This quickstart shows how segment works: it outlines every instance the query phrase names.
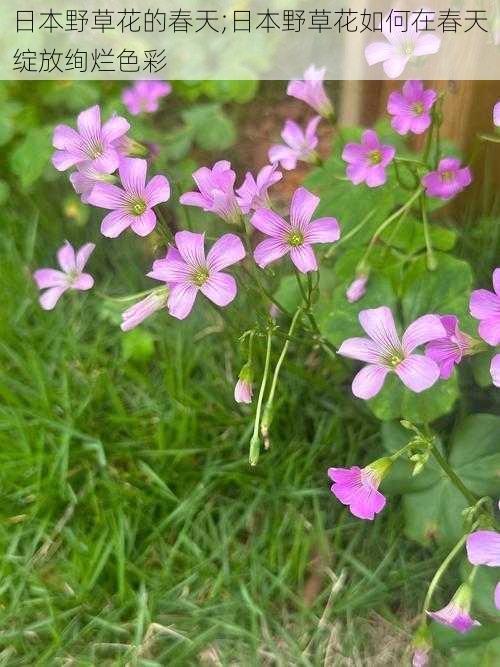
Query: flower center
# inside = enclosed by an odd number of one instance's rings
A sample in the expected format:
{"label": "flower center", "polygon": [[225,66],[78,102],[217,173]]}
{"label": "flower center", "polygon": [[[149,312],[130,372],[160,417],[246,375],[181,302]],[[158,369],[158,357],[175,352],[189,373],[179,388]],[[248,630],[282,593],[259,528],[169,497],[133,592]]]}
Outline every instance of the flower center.
{"label": "flower center", "polygon": [[414,50],[414,46],[412,42],[406,42],[402,47],[402,55],[410,57],[411,56],[412,56]]}
{"label": "flower center", "polygon": [[368,157],[370,164],[375,166],[376,165],[380,164],[382,161],[382,155],[380,151],[381,150],[374,150],[369,152]]}
{"label": "flower center", "polygon": [[129,205],[129,210],[131,214],[135,216],[139,216],[143,214],[147,209],[146,202],[142,199],[138,198],[131,201]]}
{"label": "flower center", "polygon": [[104,152],[104,148],[101,142],[97,141],[94,141],[88,144],[87,153],[90,159],[94,160],[100,158]]}
{"label": "flower center", "polygon": [[454,177],[454,173],[451,171],[443,171],[441,174],[441,178],[442,182],[449,182],[453,181]]}
{"label": "flower center", "polygon": [[388,364],[393,368],[397,367],[403,360],[403,356],[401,354],[397,353],[392,353],[387,359]]}
{"label": "flower center", "polygon": [[205,267],[198,267],[193,273],[191,277],[192,281],[195,286],[200,287],[208,281],[209,275],[209,270]]}
{"label": "flower center", "polygon": [[287,240],[289,245],[293,247],[297,247],[302,245],[304,241],[304,237],[303,233],[299,230],[292,230],[292,232],[288,235],[288,239]]}
{"label": "flower center", "polygon": [[422,115],[422,114],[424,111],[424,107],[422,103],[420,102],[415,102],[412,106],[413,113],[418,116]]}

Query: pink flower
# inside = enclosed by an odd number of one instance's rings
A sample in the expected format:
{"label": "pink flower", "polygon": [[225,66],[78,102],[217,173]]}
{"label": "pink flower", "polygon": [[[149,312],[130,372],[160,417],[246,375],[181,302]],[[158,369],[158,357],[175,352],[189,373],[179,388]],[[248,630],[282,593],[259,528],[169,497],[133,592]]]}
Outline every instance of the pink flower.
{"label": "pink flower", "polygon": [[384,495],[378,491],[379,484],[392,463],[389,458],[383,458],[362,469],[356,466],[349,469],[343,468],[328,468],[328,475],[334,483],[331,487],[331,491],[341,503],[348,505],[352,515],[362,519],[373,520],[376,514],[382,510],[387,502]]}
{"label": "pink flower", "polygon": [[244,214],[248,214],[252,210],[256,210],[260,208],[270,208],[270,203],[268,193],[268,189],[282,179],[282,173],[277,170],[277,164],[267,165],[261,169],[255,180],[251,173],[247,172],[243,184],[236,191],[238,204],[241,210]]}
{"label": "pink flower", "polygon": [[106,173],[113,173],[119,166],[119,154],[116,143],[130,128],[129,123],[122,117],[114,115],[103,125],[101,125],[100,107],[96,105],[80,113],[77,119],[78,132],[67,125],[59,125],[55,128],[53,136],[53,146],[57,149],[52,158],[52,163],[57,170],[63,171],[75,165],[88,161],[98,171]]}
{"label": "pink flower", "polygon": [[304,80],[294,80],[289,82],[287,89],[287,95],[294,97],[304,102],[314,109],[317,113],[326,118],[333,116],[333,106],[325,91],[323,83],[325,75],[326,68],[317,68],[312,64],[304,74]]}
{"label": "pink flower", "polygon": [[92,162],[84,162],[77,165],[77,170],[70,174],[69,179],[76,193],[81,195],[81,199],[82,203],[89,203],[89,197],[95,185],[100,182],[112,182],[116,180],[114,176],[98,171],[92,166]]}
{"label": "pink flower", "polygon": [[468,167],[461,168],[459,159],[448,157],[440,160],[437,170],[427,173],[422,179],[422,183],[426,190],[426,195],[439,198],[446,200],[451,198],[460,192],[472,182],[472,174]]}
{"label": "pink flower", "polygon": [[429,663],[429,655],[430,651],[427,649],[422,649],[418,648],[413,652],[412,659],[412,667],[426,667]]}
{"label": "pink flower", "polygon": [[319,142],[316,131],[322,116],[315,116],[309,121],[304,132],[297,123],[291,120],[287,120],[282,131],[281,136],[286,145],[275,145],[271,147],[268,153],[269,161],[273,163],[279,162],[284,170],[291,170],[295,169],[298,161],[313,162],[316,160],[316,156],[315,149]]}
{"label": "pink flower", "polygon": [[144,81],[134,81],[132,86],[124,90],[122,96],[122,100],[129,112],[133,115],[137,115],[143,112],[147,112],[152,113],[157,111],[159,107],[159,100],[164,97],[170,94],[172,90],[172,86],[168,82],[154,80]]}
{"label": "pink flower", "polygon": [[300,272],[304,273],[317,270],[317,263],[312,244],[321,243],[329,243],[337,241],[340,236],[340,229],[336,219],[329,217],[321,218],[311,221],[312,216],[319,203],[319,198],[301,186],[294,192],[291,203],[290,212],[290,222],[286,221],[270,209],[260,209],[256,211],[251,219],[251,224],[260,231],[270,237],[257,245],[254,252],[254,258],[257,264],[262,268],[289,253],[292,261]]}
{"label": "pink flower", "polygon": [[385,169],[388,164],[392,162],[396,152],[393,146],[381,144],[375,131],[371,130],[367,130],[363,133],[361,144],[347,143],[344,148],[342,155],[342,159],[349,163],[346,172],[347,176],[355,186],[365,181],[369,187],[376,187],[382,185],[386,182],[386,176]]}
{"label": "pink flower", "polygon": [[438,365],[440,369],[440,377],[443,379],[449,379],[452,373],[455,364],[459,365],[463,356],[471,353],[472,349],[473,339],[466,334],[460,331],[458,318],[452,315],[440,316],[441,322],[446,332],[446,337],[433,340],[427,344],[425,352],[427,356],[435,361]]}
{"label": "pink flower", "polygon": [[384,19],[382,30],[387,41],[383,42],[374,42],[365,47],[365,57],[370,66],[378,63],[382,63],[386,75],[390,78],[396,78],[400,76],[409,62],[415,58],[436,53],[440,50],[441,40],[437,35],[431,33],[418,31],[411,23],[416,17],[412,13],[408,18],[408,27],[407,32],[390,25],[388,21]]}
{"label": "pink flower", "polygon": [[234,191],[234,186],[236,175],[228,161],[219,161],[211,168],[203,167],[194,172],[192,176],[200,192],[190,192],[183,194],[180,198],[181,204],[199,207],[205,211],[214,213],[229,222],[234,222],[239,216],[240,212]]}
{"label": "pink flower", "polygon": [[493,121],[495,126],[500,127],[500,102],[496,103],[493,109]]}
{"label": "pink flower", "polygon": [[494,292],[483,289],[473,291],[470,299],[469,308],[471,315],[476,319],[480,320],[478,331],[481,338],[489,344],[495,346],[500,344],[500,268],[496,268],[492,275]]}
{"label": "pink flower", "polygon": [[442,338],[447,334],[438,315],[424,315],[413,322],[404,333],[401,342],[398,336],[391,310],[386,305],[378,308],[363,310],[359,313],[359,322],[370,338],[351,338],[344,341],[338,351],[340,355],[366,362],[369,364],[361,369],[353,380],[352,389],[354,395],[365,400],[372,398],[380,391],[389,372],[395,372],[401,380],[410,390],[419,393],[429,388],[438,380],[440,373],[438,365],[430,358],[413,352],[417,347],[433,339]]}
{"label": "pink flower", "polygon": [[191,311],[199,290],[211,301],[221,307],[226,306],[233,301],[237,293],[236,280],[231,276],[221,270],[245,258],[245,250],[239,237],[233,234],[226,234],[217,240],[205,258],[204,235],[182,230],[175,235],[176,247],[169,248],[166,258],[153,263],[153,271],[147,275],[155,279],[165,281],[169,287],[167,306],[171,315],[179,319],[185,319]]}
{"label": "pink flower", "polygon": [[368,275],[363,274],[359,276],[351,283],[346,292],[346,297],[350,304],[358,301],[365,295],[366,291],[366,286],[368,279]]}
{"label": "pink flower", "polygon": [[490,367],[490,372],[494,386],[499,387],[500,389],[500,354],[496,354],[492,359]]}
{"label": "pink flower", "polygon": [[76,254],[71,244],[67,240],[65,245],[60,248],[57,254],[58,261],[62,271],[46,268],[40,269],[34,272],[33,276],[38,288],[42,289],[49,288],[40,296],[39,303],[44,310],[52,310],[64,292],[71,289],[85,291],[91,289],[95,283],[92,275],[82,272],[96,244],[86,243]]}
{"label": "pink flower", "polygon": [[422,81],[407,81],[403,87],[402,92],[396,91],[392,92],[389,96],[387,109],[389,114],[393,116],[391,123],[394,130],[403,136],[409,132],[420,134],[426,131],[429,127],[431,123],[431,116],[430,111],[437,98],[437,93],[431,89],[424,90]]}
{"label": "pink flower", "polygon": [[131,227],[134,232],[140,236],[146,236],[153,230],[156,224],[156,216],[153,210],[154,206],[169,199],[170,195],[170,186],[166,177],[160,175],[153,177],[146,185],[147,161],[143,159],[133,158],[123,158],[120,163],[119,172],[120,178],[123,188],[107,183],[97,183],[88,197],[88,202],[93,205],[113,211],[106,215],[101,224],[101,233],[106,237],[115,238],[121,234],[126,228]]}
{"label": "pink flower", "polygon": [[443,608],[435,612],[426,611],[428,615],[439,623],[450,627],[463,634],[467,633],[475,626],[480,626],[479,622],[470,616],[470,612],[471,592],[469,584],[463,584],[459,588],[450,602]]}
{"label": "pink flower", "polygon": [[130,330],[136,327],[140,324],[147,318],[165,306],[167,302],[168,288],[159,288],[151,293],[145,298],[132,306],[122,313],[122,318],[121,329],[125,332]]}

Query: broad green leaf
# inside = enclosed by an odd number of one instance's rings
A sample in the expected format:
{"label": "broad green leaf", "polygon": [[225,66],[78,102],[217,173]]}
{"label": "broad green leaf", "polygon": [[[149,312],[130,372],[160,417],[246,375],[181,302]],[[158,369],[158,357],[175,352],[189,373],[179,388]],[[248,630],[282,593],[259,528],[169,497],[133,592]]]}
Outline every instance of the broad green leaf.
{"label": "broad green leaf", "polygon": [[15,148],[10,157],[10,164],[13,172],[19,179],[22,187],[26,189],[36,181],[43,173],[47,169],[52,169],[50,162],[50,157],[53,150],[51,145],[52,127],[31,128],[22,142]]}
{"label": "broad green leaf", "polygon": [[206,104],[196,106],[188,110],[183,112],[182,117],[186,124],[192,131],[193,138],[200,148],[207,150],[224,150],[231,146],[236,140],[236,130],[233,122],[224,112],[218,104]]}

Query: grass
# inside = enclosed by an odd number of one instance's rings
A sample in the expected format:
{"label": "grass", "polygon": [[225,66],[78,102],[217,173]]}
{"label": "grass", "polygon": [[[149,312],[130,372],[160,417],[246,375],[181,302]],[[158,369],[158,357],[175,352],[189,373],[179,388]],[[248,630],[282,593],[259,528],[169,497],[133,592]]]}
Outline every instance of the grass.
{"label": "grass", "polygon": [[[252,411],[234,405],[231,388],[243,359],[217,314],[200,304],[194,317],[177,325],[162,314],[144,328],[154,339],[154,354],[131,355],[116,324],[116,310],[87,295],[68,296],[52,314],[39,310],[28,272],[51,261],[55,245],[45,238],[86,235],[73,229],[54,229],[53,221],[45,212],[20,226],[14,216],[5,216],[0,244],[3,316],[0,326],[0,459],[2,478],[0,664],[12,666],[42,664],[114,665],[263,664],[290,665],[347,664],[396,664],[407,647],[409,621],[418,610],[422,589],[438,559],[405,542],[400,512],[385,513],[372,527],[355,520],[330,499],[325,471],[329,465],[359,461],[379,449],[376,423],[367,413],[361,414],[328,382],[332,369],[328,358],[294,346],[279,387],[279,410],[272,428],[272,446],[254,470],[247,463]],[[100,280],[133,291],[143,288],[140,276],[148,248],[116,241],[112,256],[109,243],[95,251]]]}

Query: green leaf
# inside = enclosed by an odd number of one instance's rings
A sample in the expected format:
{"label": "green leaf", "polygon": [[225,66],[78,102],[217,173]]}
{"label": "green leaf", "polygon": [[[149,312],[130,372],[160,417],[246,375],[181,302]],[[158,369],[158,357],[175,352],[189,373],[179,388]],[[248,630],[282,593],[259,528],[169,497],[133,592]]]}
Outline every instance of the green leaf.
{"label": "green leaf", "polygon": [[224,112],[218,104],[206,104],[196,106],[188,110],[183,112],[182,117],[188,127],[191,131],[195,141],[200,148],[207,150],[223,150],[228,148],[234,144],[237,135],[235,127],[232,121]]}
{"label": "green leaf", "polygon": [[500,637],[487,642],[483,641],[477,645],[461,650],[453,655],[449,663],[450,667],[497,667],[500,663]]}
{"label": "green leaf", "polygon": [[450,412],[459,394],[456,372],[448,381],[439,381],[429,389],[419,394],[414,393],[405,387],[401,381],[394,373],[389,373],[382,389],[376,397],[370,400],[368,404],[376,416],[383,421],[404,418],[418,424],[429,423]]}
{"label": "green leaf", "polygon": [[[466,486],[479,496],[497,494],[500,475],[500,452],[498,446],[498,435],[500,431],[500,417],[488,414],[476,414],[466,418],[453,434],[449,463]],[[468,504],[465,498],[452,484],[446,474],[442,472],[437,482],[423,491],[406,494],[403,500],[406,530],[409,537],[425,545],[429,544],[434,540],[451,545],[458,540],[463,533],[463,529],[461,512]]]}
{"label": "green leaf", "polygon": [[[384,242],[409,254],[414,254],[424,249],[426,246],[423,224],[419,221],[413,218],[408,217],[400,224],[396,223],[382,233],[381,238]],[[432,246],[435,250],[448,251],[452,249],[456,242],[457,235],[455,231],[438,225],[432,225],[429,229]]]}
{"label": "green leaf", "polygon": [[10,157],[10,163],[13,173],[19,178],[21,186],[26,189],[36,181],[43,173],[45,169],[50,169],[50,157],[52,152],[51,139],[53,127],[47,127],[43,128],[31,128],[22,142],[15,148]]}

